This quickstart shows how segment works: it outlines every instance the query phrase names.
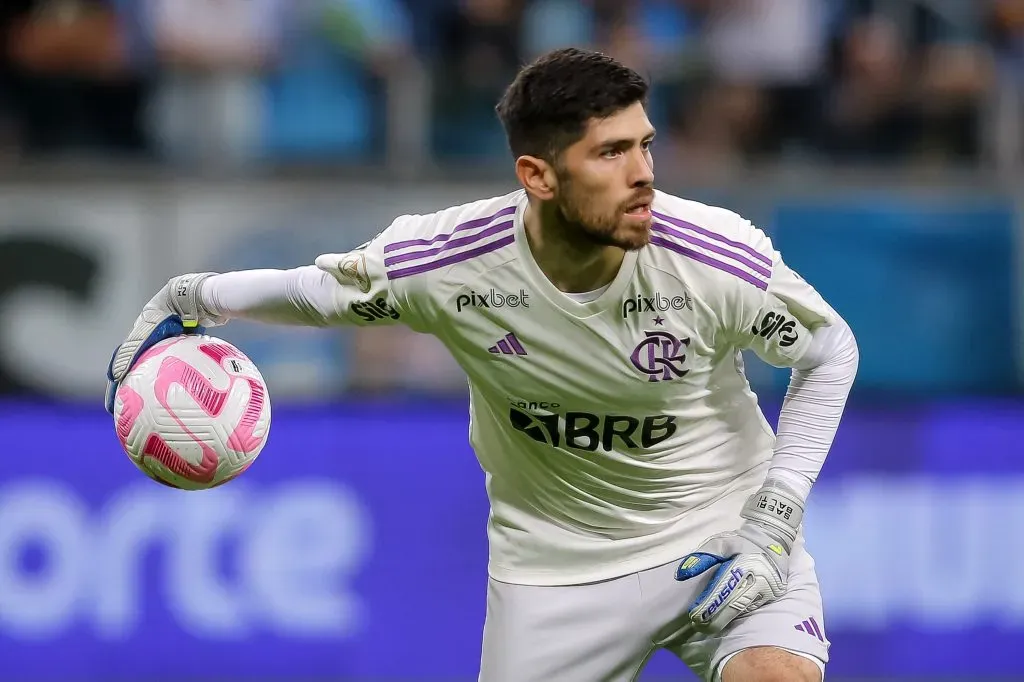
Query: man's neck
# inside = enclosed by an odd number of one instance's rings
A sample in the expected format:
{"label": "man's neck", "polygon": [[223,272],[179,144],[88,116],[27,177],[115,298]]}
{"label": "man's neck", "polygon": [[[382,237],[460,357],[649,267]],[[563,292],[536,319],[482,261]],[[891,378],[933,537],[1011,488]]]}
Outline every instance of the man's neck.
{"label": "man's neck", "polygon": [[619,247],[598,245],[585,239],[575,238],[570,228],[562,224],[556,213],[542,210],[541,206],[531,201],[524,214],[524,226],[530,249],[538,266],[546,277],[561,291],[568,293],[583,293],[596,290],[613,281],[623,262],[625,251]]}

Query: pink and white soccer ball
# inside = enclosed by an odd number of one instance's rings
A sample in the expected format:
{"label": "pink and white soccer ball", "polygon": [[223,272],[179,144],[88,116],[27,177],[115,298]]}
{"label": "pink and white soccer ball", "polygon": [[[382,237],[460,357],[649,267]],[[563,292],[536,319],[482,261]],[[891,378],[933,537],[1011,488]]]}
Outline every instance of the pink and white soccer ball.
{"label": "pink and white soccer ball", "polygon": [[119,386],[114,403],[114,421],[116,434],[129,458],[147,475],[159,482],[185,490],[208,489],[230,481],[248,468],[266,444],[271,420],[271,409],[266,383],[255,365],[237,348],[224,340],[208,336],[186,335],[161,341],[142,355]]}

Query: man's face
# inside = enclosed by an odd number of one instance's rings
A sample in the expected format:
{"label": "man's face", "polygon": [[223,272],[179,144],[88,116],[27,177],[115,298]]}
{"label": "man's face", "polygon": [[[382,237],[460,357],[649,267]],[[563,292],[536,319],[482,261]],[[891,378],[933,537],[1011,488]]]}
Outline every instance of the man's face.
{"label": "man's face", "polygon": [[576,236],[597,245],[614,246],[627,250],[638,250],[649,242],[652,219],[651,206],[654,198],[653,181],[653,164],[650,147],[655,132],[642,106],[639,102],[607,118],[591,120],[583,138],[565,150],[557,167],[558,186],[554,201],[568,228],[576,232]]}

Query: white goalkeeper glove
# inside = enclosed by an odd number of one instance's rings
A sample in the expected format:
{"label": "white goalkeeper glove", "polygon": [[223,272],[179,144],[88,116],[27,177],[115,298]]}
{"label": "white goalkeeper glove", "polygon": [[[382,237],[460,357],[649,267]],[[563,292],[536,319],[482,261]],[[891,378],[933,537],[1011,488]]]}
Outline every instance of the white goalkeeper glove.
{"label": "white goalkeeper glove", "polygon": [[207,326],[214,326],[225,322],[208,311],[199,302],[198,291],[204,280],[216,273],[194,273],[174,277],[148,302],[136,320],[127,338],[115,349],[107,370],[107,387],[104,407],[113,415],[115,396],[117,388],[139,356],[159,341],[175,336],[194,333],[203,334]]}
{"label": "white goalkeeper glove", "polygon": [[801,498],[782,484],[769,481],[745,503],[740,516],[745,520],[737,531],[712,536],[694,552],[683,558],[676,571],[676,581],[688,581],[711,572],[707,585],[690,606],[688,612],[689,619],[701,631],[720,632],[734,619],[783,596],[787,588],[790,553],[798,533],[803,514],[803,504]]}

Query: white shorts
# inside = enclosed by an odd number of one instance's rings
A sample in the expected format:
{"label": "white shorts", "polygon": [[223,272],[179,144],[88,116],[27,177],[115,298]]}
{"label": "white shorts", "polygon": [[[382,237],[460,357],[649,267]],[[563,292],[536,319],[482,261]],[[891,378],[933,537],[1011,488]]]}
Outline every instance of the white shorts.
{"label": "white shorts", "polygon": [[779,647],[815,661],[823,671],[828,658],[829,643],[825,635],[820,592],[812,560],[800,538],[792,553],[788,591],[783,597],[733,621],[726,629],[713,637],[696,632],[686,621],[686,610],[705,581],[691,585],[674,580],[677,562],[603,582],[569,586],[540,586],[518,585],[489,580],[479,682],[631,682],[637,679],[650,656],[661,647],[677,655],[702,681],[717,682],[724,662],[743,649],[765,646]]}

